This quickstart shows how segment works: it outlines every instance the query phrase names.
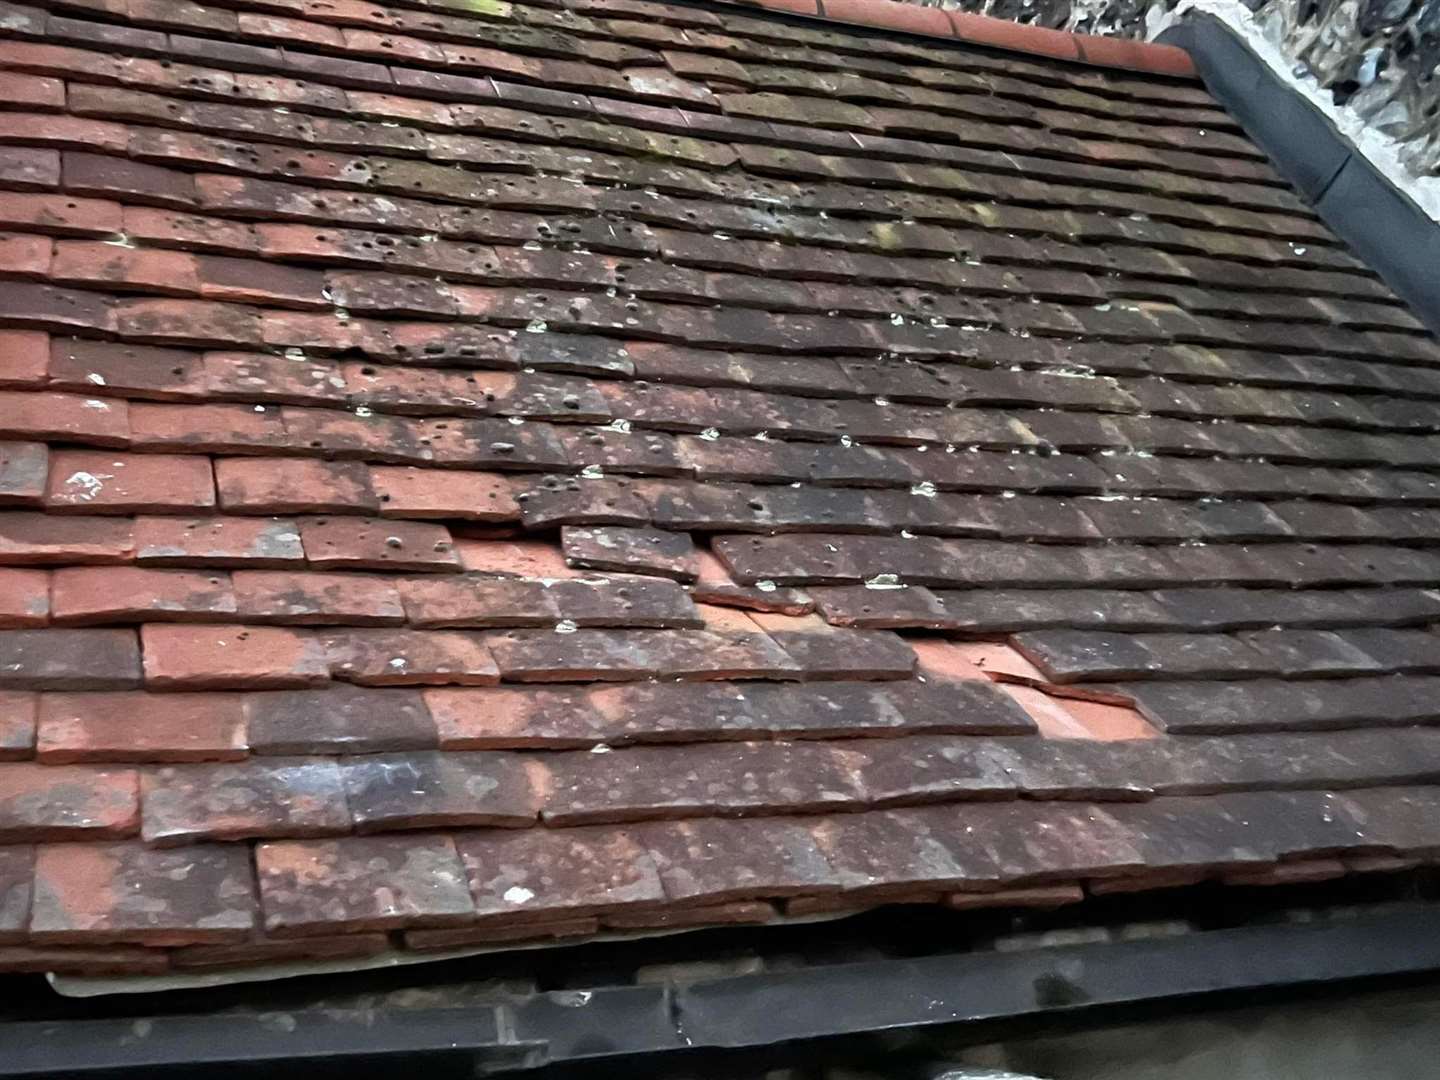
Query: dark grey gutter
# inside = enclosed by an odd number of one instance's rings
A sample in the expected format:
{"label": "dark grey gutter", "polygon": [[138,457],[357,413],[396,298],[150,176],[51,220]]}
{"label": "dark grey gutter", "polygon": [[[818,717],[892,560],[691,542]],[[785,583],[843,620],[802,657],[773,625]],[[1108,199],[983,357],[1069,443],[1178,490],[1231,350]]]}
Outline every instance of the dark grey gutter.
{"label": "dark grey gutter", "polygon": [[0,1077],[84,1076],[105,1071],[150,1076],[163,1067],[186,1068],[206,1077],[231,1075],[235,1069],[284,1063],[347,1068],[377,1062],[414,1068],[459,1063],[469,1075],[606,1060],[618,1071],[652,1055],[752,1047],[929,1026],[1096,1013],[1143,1003],[1249,992],[1279,997],[1304,987],[1440,972],[1440,907],[1428,905],[1327,924],[1270,924],[1151,940],[1110,942],[1012,952],[990,951],[818,966],[705,981],[685,986],[631,986],[535,994],[509,1003],[467,1008],[366,1010],[319,1009],[267,1014],[220,1013],[0,1024]]}
{"label": "dark grey gutter", "polygon": [[1316,107],[1283,81],[1220,20],[1212,15],[1192,12],[1158,39],[1189,51],[1208,89],[1309,201],[1329,227],[1369,264],[1433,331],[1440,335],[1440,224],[1433,220],[1359,153]]}

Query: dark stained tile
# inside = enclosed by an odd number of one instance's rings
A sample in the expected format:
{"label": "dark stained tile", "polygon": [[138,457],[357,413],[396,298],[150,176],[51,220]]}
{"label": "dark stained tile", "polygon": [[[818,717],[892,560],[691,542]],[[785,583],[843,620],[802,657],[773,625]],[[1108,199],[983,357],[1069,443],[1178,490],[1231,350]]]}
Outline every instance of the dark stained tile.
{"label": "dark stained tile", "polygon": [[231,763],[184,765],[147,770],[142,777],[142,838],[155,846],[171,846],[201,840],[233,840],[254,837],[305,837],[331,835],[348,831],[351,825],[339,768],[333,760],[320,758],[267,758]]}
{"label": "dark stained tile", "polygon": [[0,763],[0,837],[7,842],[95,839],[121,837],[134,834],[139,828],[139,777],[134,769],[79,766],[52,766],[31,762]]}
{"label": "dark stained tile", "polygon": [[482,826],[525,827],[534,824],[549,786],[548,769],[541,758],[501,752],[430,752],[362,756],[346,759],[342,764],[346,797],[358,831],[369,832],[416,828]]}
{"label": "dark stained tile", "polygon": [[413,926],[444,926],[469,922],[475,911],[465,884],[465,871],[449,836],[418,834],[398,837],[352,837],[330,840],[287,840],[259,844],[255,852],[265,930],[278,936],[335,934]]}
{"label": "dark stained tile", "polygon": [[139,942],[152,945],[183,945],[244,940],[256,919],[255,886],[247,849],[241,845],[200,845],[176,851],[153,850],[138,843],[41,844],[36,850],[34,907],[30,925],[30,940],[39,943],[97,944],[111,942]]}
{"label": "dark stained tile", "polygon": [[433,749],[437,743],[436,726],[418,690],[333,686],[323,690],[246,694],[247,742],[255,754],[355,753]]}
{"label": "dark stained tile", "polygon": [[465,865],[478,916],[482,923],[529,924],[611,912],[656,907],[666,899],[653,859],[644,845],[632,832],[606,827],[553,830],[482,831],[457,834],[456,841]]}
{"label": "dark stained tile", "polygon": [[644,826],[639,835],[655,861],[667,899],[680,904],[715,904],[754,898],[830,892],[841,888],[842,878],[827,860],[810,831],[800,822],[778,818],[731,820],[710,818]]}

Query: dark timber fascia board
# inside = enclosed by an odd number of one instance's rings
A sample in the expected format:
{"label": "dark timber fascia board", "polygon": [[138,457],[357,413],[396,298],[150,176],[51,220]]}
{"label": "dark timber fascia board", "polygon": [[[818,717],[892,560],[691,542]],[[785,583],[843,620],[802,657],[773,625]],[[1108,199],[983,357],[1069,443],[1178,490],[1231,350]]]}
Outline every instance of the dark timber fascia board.
{"label": "dark timber fascia board", "polygon": [[99,1072],[148,1076],[165,1067],[188,1067],[208,1077],[233,1075],[233,1069],[293,1062],[341,1067],[380,1062],[414,1068],[429,1061],[460,1061],[476,1074],[609,1059],[620,1074],[626,1062],[666,1053],[732,1050],[947,1024],[1033,1019],[1071,1014],[1111,1016],[1142,1004],[1258,992],[1274,996],[1353,981],[1428,976],[1440,970],[1440,905],[1427,904],[1320,924],[1274,923],[1168,937],[1025,950],[938,954],[755,973],[679,986],[623,986],[533,994],[508,1004],[436,1009],[316,1009],[277,1014],[218,1013],[0,1024],[0,1077],[77,1077]]}

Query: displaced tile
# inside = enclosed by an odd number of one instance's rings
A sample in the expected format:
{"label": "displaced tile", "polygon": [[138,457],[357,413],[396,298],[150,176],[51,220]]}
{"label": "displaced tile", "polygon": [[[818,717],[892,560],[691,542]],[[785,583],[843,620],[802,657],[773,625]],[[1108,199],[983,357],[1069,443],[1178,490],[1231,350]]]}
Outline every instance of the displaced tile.
{"label": "displaced tile", "polygon": [[444,926],[471,921],[475,910],[466,886],[465,870],[449,837],[421,834],[397,837],[351,837],[332,840],[299,840],[262,843],[254,850],[265,929],[276,936],[317,935],[418,926]]}
{"label": "displaced tile", "polygon": [[795,617],[765,613],[754,613],[751,617],[798,665],[803,679],[902,679],[910,677],[916,664],[915,654],[899,636],[888,631],[847,629],[831,626],[818,615]]}
{"label": "displaced tile", "polygon": [[754,586],[746,586],[735,583],[721,562],[707,550],[697,550],[698,578],[690,588],[693,599],[700,603],[797,616],[808,614],[815,609],[814,601],[805,593],[795,589],[779,588],[771,582],[764,582]]}
{"label": "displaced tile", "polygon": [[694,557],[694,544],[688,534],[615,526],[567,526],[562,529],[562,544],[566,559],[572,566],[608,571],[649,574],[686,582],[694,580],[697,574]]}

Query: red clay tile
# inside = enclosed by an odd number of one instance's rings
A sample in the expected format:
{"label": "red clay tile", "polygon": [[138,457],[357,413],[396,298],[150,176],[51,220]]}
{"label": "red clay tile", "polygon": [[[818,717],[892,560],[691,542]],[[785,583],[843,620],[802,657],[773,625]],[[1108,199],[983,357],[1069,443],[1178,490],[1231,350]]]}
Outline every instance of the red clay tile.
{"label": "red clay tile", "polygon": [[138,775],[134,770],[44,765],[31,762],[0,764],[0,835],[7,843],[49,840],[69,840],[122,837],[135,833],[139,826]]}
{"label": "red clay tile", "polygon": [[195,256],[181,251],[130,248],[113,244],[81,240],[63,241],[56,242],[53,266],[49,274],[56,282],[185,296],[198,293],[200,286]]}
{"label": "red clay tile", "polygon": [[19,277],[44,279],[51,275],[52,257],[52,241],[47,237],[24,234],[0,234],[0,259],[10,272]]}
{"label": "red clay tile", "polygon": [[433,930],[415,930],[404,932],[406,948],[421,951],[450,950],[512,942],[539,941],[592,935],[600,931],[600,922],[597,918],[577,918],[549,920],[526,925],[506,926],[486,925],[473,927]]}
{"label": "red clay tile", "polygon": [[155,570],[136,567],[73,567],[54,570],[51,579],[51,600],[56,624],[79,625],[157,621],[222,621],[235,616],[236,606],[228,575],[222,573],[174,570]]}
{"label": "red clay tile", "polygon": [[48,448],[42,443],[20,442],[0,442],[0,506],[38,506],[43,499],[48,473]]}
{"label": "red clay tile", "polygon": [[44,571],[0,568],[0,628],[34,627],[44,625],[48,620],[50,613],[49,575]]}
{"label": "red clay tile", "polygon": [[251,514],[279,514],[347,512],[372,513],[378,509],[379,501],[370,484],[369,470],[363,464],[355,462],[330,462],[304,458],[221,458],[215,462],[215,476],[221,508],[228,513]]}
{"label": "red clay tile", "polygon": [[956,37],[972,43],[1067,60],[1082,59],[1074,35],[1065,32],[957,11],[948,13]]}
{"label": "red clay tile", "polygon": [[0,388],[21,387],[38,387],[45,381],[49,357],[49,335],[39,331],[15,330],[0,330]]}
{"label": "red clay tile", "polygon": [[1097,35],[1075,34],[1075,38],[1082,61],[1095,65],[1192,78],[1196,75],[1195,63],[1184,49],[1157,43],[1133,41]]}
{"label": "red clay tile", "polygon": [[103,946],[90,948],[74,946],[17,946],[0,947],[0,964],[6,971],[42,974],[109,975],[159,975],[169,970],[169,962],[164,950],[129,946]]}
{"label": "red clay tile", "polygon": [[88,451],[56,451],[50,456],[50,477],[44,501],[51,512],[102,513],[199,512],[215,505],[214,481],[209,459],[203,457],[156,454],[136,455]]}
{"label": "red clay tile", "polygon": [[421,751],[402,754],[362,756],[350,759],[343,766],[346,798],[358,832],[390,831],[397,829],[479,826],[525,828],[535,824],[550,785],[547,767],[541,759],[502,752],[445,753]]}
{"label": "red clay tile", "polygon": [[657,906],[666,899],[655,866],[644,846],[624,830],[598,827],[556,830],[537,829],[459,833],[456,838],[480,922],[510,925],[531,924],[628,909]]}
{"label": "red clay tile", "polygon": [[299,527],[294,520],[234,517],[138,517],[134,525],[134,551],[137,562],[159,566],[278,568],[303,565],[304,558]]}
{"label": "red clay tile", "polygon": [[0,848],[0,944],[23,941],[31,909],[34,851],[30,845],[15,845]]}
{"label": "red clay tile", "polygon": [[1066,708],[1066,703],[1035,687],[1009,684],[1002,686],[1003,691],[1021,705],[1038,726],[1042,734],[1050,738],[1083,739],[1092,737],[1086,725]]}
{"label": "red clay tile", "polygon": [[796,663],[763,634],[677,631],[579,629],[569,634],[552,630],[523,630],[496,632],[486,637],[502,677],[508,681],[531,682],[621,681],[652,678],[681,679],[792,678],[798,671]]}
{"label": "red clay tile", "polygon": [[153,851],[138,843],[85,844],[42,844],[36,852],[36,891],[29,938],[36,943],[73,943],[140,942],[154,946],[231,942],[245,939],[255,922],[254,881],[246,848],[238,845],[203,845],[176,852]]}
{"label": "red clay tile", "polygon": [[409,622],[420,627],[473,627],[552,626],[562,618],[555,596],[543,581],[509,578],[483,578],[467,575],[457,576],[401,579],[399,587]]}
{"label": "red clay tile", "polygon": [[462,632],[376,629],[372,630],[357,629],[325,635],[325,648],[334,677],[367,686],[405,685],[488,685],[500,681],[496,666],[481,636]]}
{"label": "red clay tile", "polygon": [[299,528],[307,560],[311,566],[320,569],[374,570],[455,570],[460,568],[449,531],[443,526],[428,523],[391,521],[374,518],[321,517],[301,519]]}
{"label": "red clay tile", "polygon": [[370,467],[370,479],[378,496],[380,514],[385,517],[449,519],[488,522],[519,521],[519,509],[511,494],[508,481],[496,474],[446,470],[429,470],[410,467]]}
{"label": "red clay tile", "polygon": [[722,563],[707,550],[697,549],[695,555],[697,570],[697,579],[690,589],[692,597],[697,603],[738,608],[749,611],[769,611],[781,614],[797,616],[807,614],[814,610],[814,602],[804,593],[796,589],[780,588],[770,583],[766,587],[744,586],[735,583]]}
{"label": "red clay tile", "polygon": [[909,639],[909,644],[917,656],[919,673],[926,678],[934,678],[947,681],[990,681],[989,677],[960,643],[927,638],[923,639]]}
{"label": "red clay tile", "polygon": [[394,837],[358,837],[333,840],[304,840],[263,843],[255,851],[265,929],[276,936],[307,935],[457,924],[471,921],[475,910],[465,883],[465,871],[449,836],[421,835]]}
{"label": "red clay tile", "polygon": [[40,696],[38,728],[35,750],[38,759],[49,764],[84,762],[129,762],[136,763],[240,760],[246,755],[244,718],[239,695],[217,693],[155,695],[136,691],[107,693],[48,693]]}
{"label": "red clay tile", "polygon": [[328,682],[330,670],[325,647],[321,641],[302,632],[278,628],[219,624],[193,627],[146,624],[141,631],[146,688],[153,690],[279,689],[301,688]]}
{"label": "red clay tile", "polygon": [[0,561],[14,565],[37,564],[111,564],[128,561],[135,553],[134,527],[130,519],[95,517],[56,518],[45,514],[8,511],[0,515]]}
{"label": "red clay tile", "polygon": [[231,840],[256,837],[297,838],[340,834],[350,831],[351,817],[347,810],[341,771],[334,760],[319,758],[259,758],[244,762],[171,767],[147,770],[142,778],[142,837],[148,844],[170,846],[204,840]]}
{"label": "red clay tile", "polygon": [[656,575],[684,582],[692,581],[697,575],[694,544],[688,534],[617,526],[567,526],[562,529],[562,546],[566,560],[571,566],[609,571]]}
{"label": "red clay tile", "polygon": [[281,449],[283,423],[278,410],[273,407],[230,405],[170,404],[152,404],[137,402],[130,409],[132,445],[138,449],[159,449],[192,453],[231,453],[248,450],[269,454]]}
{"label": "red clay tile", "polygon": [[103,446],[122,446],[129,441],[129,423],[126,403],[120,400],[55,393],[26,393],[0,390],[0,438],[45,439],[80,442]]}
{"label": "red clay tile", "polygon": [[600,921],[608,928],[618,930],[675,929],[694,927],[750,924],[760,924],[773,920],[778,914],[774,906],[762,901],[736,901],[730,903],[651,911],[617,912],[604,915]]}
{"label": "red clay tile", "polygon": [[405,622],[405,613],[395,584],[383,578],[364,574],[237,570],[231,576],[239,615],[244,621],[301,625],[389,625]]}
{"label": "red clay tile", "polygon": [[440,688],[424,690],[424,697],[438,730],[440,748],[446,750],[590,747],[602,741],[600,718],[584,691],[569,688],[497,687],[489,688]]}
{"label": "red clay tile", "polygon": [[952,893],[945,898],[946,906],[961,910],[1002,907],[1052,909],[1080,902],[1085,898],[1084,890],[1077,885],[1053,885],[975,893]]}
{"label": "red clay tile", "polygon": [[948,37],[953,30],[945,12],[938,9],[922,8],[895,0],[823,0],[825,18],[903,32]]}
{"label": "red clay tile", "polygon": [[1076,721],[1087,737],[1104,741],[1155,738],[1160,733],[1133,707],[1069,698],[1060,702],[1063,709]]}
{"label": "red clay tile", "polygon": [[36,735],[36,718],[38,710],[38,696],[34,693],[19,691],[0,691],[0,761],[24,759],[32,756]]}
{"label": "red clay tile", "polygon": [[797,617],[757,612],[750,616],[797,664],[802,679],[882,679],[909,678],[915,669],[916,658],[909,646],[895,633],[883,630],[857,630],[830,626],[818,615]]}
{"label": "red clay tile", "polygon": [[456,543],[464,570],[531,578],[550,579],[578,577],[581,573],[567,566],[558,544],[535,540],[466,541]]}
{"label": "red clay tile", "polygon": [[139,685],[140,657],[135,631],[125,629],[92,629],[28,629],[0,631],[0,689],[81,690],[127,689]]}
{"label": "red clay tile", "polygon": [[275,939],[257,935],[242,943],[219,945],[194,945],[168,950],[168,958],[173,968],[181,970],[197,970],[242,967],[271,963],[302,963],[308,961],[328,961],[369,957],[385,952],[390,944],[386,935],[378,933],[361,934],[354,933],[336,937],[320,937],[305,939]]}
{"label": "red clay tile", "polygon": [[361,688],[338,684],[319,691],[271,692],[246,695],[247,741],[255,754],[366,753],[407,750],[432,749],[437,745],[436,724],[419,692],[413,690]]}
{"label": "red clay tile", "polygon": [[60,80],[14,72],[0,73],[0,97],[14,105],[45,108],[61,108],[64,104],[64,85]]}

